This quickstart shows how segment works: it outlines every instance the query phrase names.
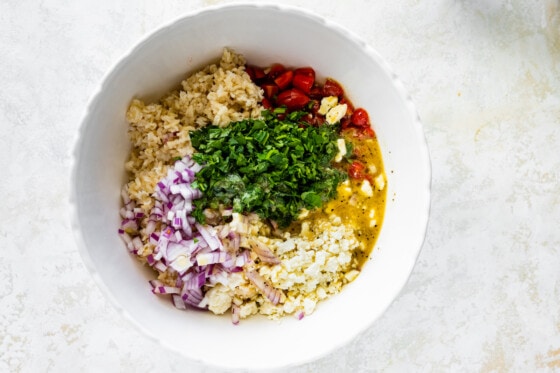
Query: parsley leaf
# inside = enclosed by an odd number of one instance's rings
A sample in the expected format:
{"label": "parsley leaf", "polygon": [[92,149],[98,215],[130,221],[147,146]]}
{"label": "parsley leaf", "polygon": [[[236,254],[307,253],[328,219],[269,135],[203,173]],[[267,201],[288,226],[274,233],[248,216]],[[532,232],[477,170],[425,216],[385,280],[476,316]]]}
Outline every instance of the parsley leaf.
{"label": "parsley leaf", "polygon": [[254,212],[263,218],[269,218],[278,222],[280,226],[285,227],[295,220],[303,208],[312,209],[320,207],[329,200],[335,197],[337,187],[347,176],[345,172],[332,167],[331,163],[338,151],[337,143],[339,127],[328,125],[313,127],[300,120],[304,112],[293,112],[280,119],[278,113],[265,111],[262,119],[250,119],[232,123],[224,128],[209,126],[190,133],[191,143],[197,151],[192,157],[196,162],[205,166],[197,174],[193,186],[203,191],[203,197],[195,201],[195,210],[193,214],[199,222],[204,222],[204,215],[202,211],[206,208],[217,208],[221,205],[231,207],[236,212],[245,213]]}

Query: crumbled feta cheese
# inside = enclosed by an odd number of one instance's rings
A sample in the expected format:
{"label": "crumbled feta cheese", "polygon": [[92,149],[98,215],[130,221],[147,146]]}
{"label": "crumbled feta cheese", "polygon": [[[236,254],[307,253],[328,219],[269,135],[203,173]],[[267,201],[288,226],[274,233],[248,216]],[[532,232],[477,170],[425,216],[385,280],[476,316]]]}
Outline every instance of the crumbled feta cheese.
{"label": "crumbled feta cheese", "polygon": [[383,174],[379,174],[374,180],[376,186],[378,190],[383,190],[385,185],[385,182]]}
{"label": "crumbled feta cheese", "polygon": [[345,274],[345,277],[348,281],[349,282],[353,281],[359,274],[360,272],[357,270],[352,270]]}
{"label": "crumbled feta cheese", "polygon": [[324,288],[322,287],[318,287],[316,290],[317,297],[321,300],[325,299],[328,295]]}
{"label": "crumbled feta cheese", "polygon": [[316,305],[316,301],[312,300],[313,299],[306,298],[303,303],[304,311],[305,315],[309,315],[312,314],[315,309]]}
{"label": "crumbled feta cheese", "polygon": [[293,239],[288,239],[284,241],[276,244],[276,251],[277,255],[282,255],[286,253],[295,249],[295,243]]}
{"label": "crumbled feta cheese", "polygon": [[339,151],[338,152],[334,159],[335,162],[340,162],[346,154],[347,152],[346,144],[345,140],[340,138],[340,139],[337,140],[337,146]]}
{"label": "crumbled feta cheese", "polygon": [[219,284],[207,291],[205,298],[207,299],[208,305],[209,310],[216,314],[222,314],[228,310],[231,306],[233,297],[228,288],[220,284]]}
{"label": "crumbled feta cheese", "polygon": [[257,302],[254,301],[246,303],[243,304],[239,307],[240,313],[239,312],[240,318],[245,318],[252,315],[256,314],[258,312],[258,308],[256,303]]}
{"label": "crumbled feta cheese", "polygon": [[305,221],[307,222],[303,222],[301,226],[301,236],[308,239],[312,237],[312,233],[309,228],[309,222]]}
{"label": "crumbled feta cheese", "polygon": [[315,262],[320,265],[322,266],[325,262],[327,257],[327,253],[324,251],[318,251],[315,255]]}
{"label": "crumbled feta cheese", "polygon": [[369,181],[366,179],[367,180],[363,180],[363,181],[360,188],[360,192],[367,197],[369,197],[373,196],[373,190]]}
{"label": "crumbled feta cheese", "polygon": [[309,210],[308,210],[304,208],[304,210],[303,208],[298,216],[298,219],[301,220],[307,217],[308,215],[309,217]]}
{"label": "crumbled feta cheese", "polygon": [[[285,301],[274,305],[248,280],[243,272],[231,273],[225,287],[218,283],[208,291],[204,299],[212,312],[223,313],[234,303],[239,307],[241,319],[257,313],[272,318],[277,318],[283,315],[301,311],[308,315],[314,311],[318,302],[340,291],[349,280],[346,275],[353,277],[352,251],[359,249],[359,243],[352,228],[342,225],[340,217],[332,215],[327,219],[319,219],[312,223],[306,220],[302,221],[302,229],[306,234],[283,239],[270,237],[262,241],[281,259],[281,263],[276,265],[257,263],[256,271],[274,287],[285,293]],[[249,231],[262,229],[264,222],[244,220],[250,225]],[[242,217],[235,220],[242,221]]]}
{"label": "crumbled feta cheese", "polygon": [[327,262],[325,268],[326,271],[331,272],[336,272],[339,263],[338,262],[336,257],[330,257]]}
{"label": "crumbled feta cheese", "polygon": [[340,265],[344,265],[349,263],[351,260],[351,255],[346,251],[342,251],[344,252],[340,252],[338,256],[338,262]]}
{"label": "crumbled feta cheese", "polygon": [[304,270],[305,275],[309,276],[310,277],[314,277],[318,276],[320,272],[319,265],[318,263],[314,262]]}

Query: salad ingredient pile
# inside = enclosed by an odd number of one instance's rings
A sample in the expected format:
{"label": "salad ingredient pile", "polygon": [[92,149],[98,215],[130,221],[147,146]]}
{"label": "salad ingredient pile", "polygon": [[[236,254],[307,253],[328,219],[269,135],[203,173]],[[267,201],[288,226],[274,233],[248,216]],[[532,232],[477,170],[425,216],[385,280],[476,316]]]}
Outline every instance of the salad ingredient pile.
{"label": "salad ingredient pile", "polygon": [[378,236],[383,216],[386,192],[382,159],[367,111],[353,106],[339,83],[329,78],[320,84],[311,67],[290,69],[278,64],[265,68],[247,65],[243,57],[226,48],[219,63],[210,65],[183,81],[180,89],[169,93],[154,104],[133,99],[127,113],[132,150],[126,166],[130,178],[122,190],[122,222],[119,233],[130,252],[144,264],[153,268],[155,276],[150,282],[153,293],[169,297],[178,309],[198,308],[221,314],[230,312],[234,324],[251,315],[260,314],[275,318],[290,314],[299,319],[314,312],[319,302],[338,292],[357,277]]}

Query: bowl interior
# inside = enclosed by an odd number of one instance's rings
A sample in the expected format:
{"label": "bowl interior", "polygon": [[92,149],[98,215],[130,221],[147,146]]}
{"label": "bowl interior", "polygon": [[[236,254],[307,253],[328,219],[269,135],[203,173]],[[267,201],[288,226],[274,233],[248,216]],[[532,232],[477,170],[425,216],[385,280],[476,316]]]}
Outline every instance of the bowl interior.
{"label": "bowl interior", "polygon": [[[345,30],[318,17],[296,9],[272,6],[240,5],[216,8],[184,17],[160,29],[145,39],[117,64],[108,75],[88,108],[75,149],[75,159],[72,185],[75,229],[84,260],[99,284],[117,307],[150,336],[191,359],[228,368],[271,368],[297,364],[322,356],[352,339],[382,314],[403,287],[413,267],[423,241],[428,217],[430,172],[427,148],[416,114],[398,82],[373,50]],[[321,77],[330,76],[342,83],[354,103],[368,110],[381,145],[388,181],[388,198],[384,223],[375,251],[359,277],[338,295],[319,304],[314,314],[299,321],[290,317],[277,321],[260,318],[243,320],[238,326],[233,326],[229,317],[218,317],[202,312],[176,310],[169,300],[151,295],[148,272],[129,255],[117,234],[119,224],[120,190],[125,180],[124,166],[129,150],[125,113],[131,98],[156,99],[179,83],[187,74],[217,59],[226,45],[244,55],[250,63],[260,65],[280,62],[290,66],[313,66]]]}

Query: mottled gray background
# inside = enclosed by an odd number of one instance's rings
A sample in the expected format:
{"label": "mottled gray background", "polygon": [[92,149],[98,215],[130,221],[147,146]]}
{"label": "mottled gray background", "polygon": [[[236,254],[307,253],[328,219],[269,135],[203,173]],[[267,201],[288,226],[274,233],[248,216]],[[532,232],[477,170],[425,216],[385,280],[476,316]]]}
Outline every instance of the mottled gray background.
{"label": "mottled gray background", "polygon": [[[383,317],[349,345],[320,360],[297,368],[293,372],[450,372],[560,371],[560,8],[558,0],[427,0],[381,1],[291,0],[284,3],[304,6],[343,25],[362,36],[387,59],[410,92],[424,124],[433,164],[433,199],[426,241],[415,269],[405,289]],[[0,2],[0,170],[5,176],[0,184],[0,372],[217,372],[182,359],[145,338],[109,305],[83,266],[71,233],[68,201],[71,148],[85,105],[105,72],[141,37],[184,12],[230,1],[123,1],[5,0]]]}

